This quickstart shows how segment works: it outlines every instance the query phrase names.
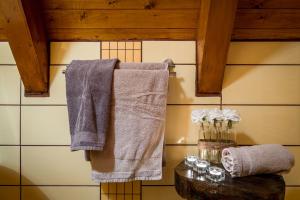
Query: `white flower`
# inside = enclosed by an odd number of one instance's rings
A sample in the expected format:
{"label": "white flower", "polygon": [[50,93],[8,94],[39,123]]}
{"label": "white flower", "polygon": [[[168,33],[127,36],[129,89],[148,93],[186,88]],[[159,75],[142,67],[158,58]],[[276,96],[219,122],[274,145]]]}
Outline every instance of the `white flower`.
{"label": "white flower", "polygon": [[210,110],[208,114],[208,121],[210,122],[214,122],[215,120],[220,121],[222,121],[224,119],[223,114],[224,113],[220,110],[216,108],[211,110]]}
{"label": "white flower", "polygon": [[207,109],[202,109],[198,110],[193,110],[191,114],[191,119],[193,123],[197,123],[201,122],[200,123],[204,122],[207,119],[208,115],[207,117],[208,112]]}
{"label": "white flower", "polygon": [[234,122],[239,122],[241,119],[239,115],[236,110],[228,109],[223,109],[222,114],[223,112],[224,120],[226,120]]}

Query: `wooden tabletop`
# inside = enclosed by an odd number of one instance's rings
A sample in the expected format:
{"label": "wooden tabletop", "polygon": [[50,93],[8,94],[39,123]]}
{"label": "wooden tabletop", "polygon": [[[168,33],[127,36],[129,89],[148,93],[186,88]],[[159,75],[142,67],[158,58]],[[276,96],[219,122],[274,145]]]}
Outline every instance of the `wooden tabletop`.
{"label": "wooden tabletop", "polygon": [[284,200],[285,190],[285,183],[283,177],[279,175],[273,174],[267,174],[244,177],[236,178],[231,178],[227,172],[225,181],[217,183],[211,181],[202,176],[200,181],[196,179],[196,175],[194,172],[194,178],[190,178],[187,176],[189,168],[182,161],[175,169],[175,185],[177,193],[182,197],[189,200],[236,200],[280,200]]}

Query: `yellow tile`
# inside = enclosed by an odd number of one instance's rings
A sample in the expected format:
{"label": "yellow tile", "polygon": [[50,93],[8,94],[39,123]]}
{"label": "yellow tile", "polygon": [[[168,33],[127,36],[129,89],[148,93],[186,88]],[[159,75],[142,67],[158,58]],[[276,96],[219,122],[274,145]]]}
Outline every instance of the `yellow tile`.
{"label": "yellow tile", "polygon": [[102,51],[104,49],[109,49],[109,42],[101,42],[101,47]]}
{"label": "yellow tile", "polygon": [[101,196],[101,200],[109,200],[108,197],[108,195],[104,194],[106,195],[102,194]]}
{"label": "yellow tile", "polygon": [[50,47],[50,63],[53,64],[68,64],[73,60],[86,60],[99,59],[100,57],[100,42],[51,42]]}
{"label": "yellow tile", "polygon": [[50,66],[50,96],[48,97],[24,97],[24,87],[22,83],[22,104],[66,104],[66,89],[65,84],[66,86],[65,80],[65,76],[63,73],[66,67],[64,66]]}
{"label": "yellow tile", "polygon": [[67,107],[65,106],[22,106],[21,124],[22,130],[22,144],[33,145],[31,144],[38,145],[70,145],[70,137],[68,116]]}
{"label": "yellow tile", "polygon": [[125,49],[125,42],[118,42],[118,49]]}
{"label": "yellow tile", "polygon": [[197,125],[192,123],[191,118],[191,114],[192,110],[197,109],[212,108],[216,108],[219,106],[167,106],[166,123],[165,140],[167,144],[195,144],[197,143],[198,135],[198,129]]}
{"label": "yellow tile", "polygon": [[91,181],[90,175],[91,171],[90,164],[89,162],[85,161],[83,151],[71,152],[69,147],[33,147],[27,146],[22,148],[22,175],[27,178],[22,178],[22,184],[33,184],[42,185],[46,184],[53,185],[95,185],[95,183]]}
{"label": "yellow tile", "polygon": [[109,183],[108,190],[109,192],[107,193],[112,193],[113,194],[117,192],[117,187],[116,183]]}
{"label": "yellow tile", "polygon": [[174,186],[165,186],[161,187],[157,186],[145,186],[147,187],[143,187],[142,192],[143,190],[143,200],[179,200],[183,200],[177,193]]}
{"label": "yellow tile", "polygon": [[165,60],[167,58],[171,58],[174,62],[176,64],[194,64],[196,63],[196,59],[195,55],[196,55],[195,41],[143,41],[143,53],[142,51],[143,58],[143,62],[161,62]]}
{"label": "yellow tile", "polygon": [[141,200],[141,199],[140,195],[133,195],[133,200]]}
{"label": "yellow tile", "polygon": [[126,195],[117,195],[117,200],[124,200]]}
{"label": "yellow tile", "polygon": [[19,144],[20,126],[19,118],[20,114],[20,110],[19,106],[0,106],[0,144],[8,144],[10,145],[15,144]]}
{"label": "yellow tile", "polygon": [[126,42],[126,49],[133,49],[134,47],[134,43],[132,42]]}
{"label": "yellow tile", "polygon": [[133,182],[126,182],[125,185],[125,193],[129,194],[133,193]]}
{"label": "yellow tile", "polygon": [[118,42],[110,42],[110,49],[118,49]]}
{"label": "yellow tile", "polygon": [[19,147],[15,146],[0,146],[0,185],[18,185],[20,182],[20,177],[19,172],[20,174],[19,167]]}
{"label": "yellow tile", "polygon": [[117,194],[123,194],[125,191],[125,183],[117,183],[117,192],[116,190]]}
{"label": "yellow tile", "polygon": [[133,186],[133,193],[136,194],[140,194],[141,190],[140,192],[141,185],[141,181],[134,181],[132,182]]}
{"label": "yellow tile", "polygon": [[125,50],[118,50],[118,58],[121,62],[125,62],[125,53],[126,55]]}
{"label": "yellow tile", "polygon": [[141,50],[134,50],[133,53],[134,51],[134,55],[133,62],[141,62]]}
{"label": "yellow tile", "polygon": [[82,187],[78,186],[74,187],[70,186],[66,187],[67,186],[56,186],[58,187],[50,186],[44,186],[40,187],[34,186],[27,186],[22,188],[22,199],[27,200],[80,200],[84,199],[93,200],[98,200],[100,199],[99,188],[97,187]]}
{"label": "yellow tile", "polygon": [[110,50],[102,50],[101,59],[109,59],[110,57]]}
{"label": "yellow tile", "polygon": [[281,65],[267,65],[269,66],[262,65],[248,66],[230,65],[226,67],[223,85],[223,89],[222,93],[223,99],[223,103],[232,104],[300,104],[300,65],[293,66]]}
{"label": "yellow tile", "polygon": [[236,124],[237,140],[238,144],[259,144],[268,143],[291,144],[300,144],[300,125],[299,121],[300,117],[300,106],[233,106],[229,108],[236,109],[240,113],[242,120],[237,126]]}
{"label": "yellow tile", "polygon": [[110,59],[117,58],[118,58],[118,51],[116,50],[110,50]]}
{"label": "yellow tile", "polygon": [[132,50],[126,50],[126,54],[125,61],[128,62],[133,62],[134,60],[134,51]]}
{"label": "yellow tile", "polygon": [[166,161],[166,167],[163,168],[163,176],[162,180],[156,181],[143,181],[143,185],[173,185],[174,183],[174,168],[183,160],[186,155],[190,154],[197,155],[197,147],[195,146],[167,146],[165,147]]}
{"label": "yellow tile", "polygon": [[[20,102],[20,77],[16,66],[6,66],[2,65],[4,66],[0,66],[0,104],[19,104]],[[1,61],[1,57],[0,59]]]}
{"label": "yellow tile", "polygon": [[110,195],[101,195],[101,200],[117,200],[117,195],[113,194],[108,194]]}
{"label": "yellow tile", "polygon": [[232,42],[230,46],[227,61],[228,64],[300,64],[300,58],[299,54],[300,50],[300,42]]}
{"label": "yellow tile", "polygon": [[220,104],[220,98],[218,97],[196,97],[195,94],[195,84],[196,66],[194,65],[176,65],[175,69],[176,75],[176,77],[171,77],[169,78],[168,99],[168,103],[171,104]]}
{"label": "yellow tile", "polygon": [[133,43],[134,49],[141,49],[141,42],[135,42]]}
{"label": "yellow tile", "polygon": [[109,192],[109,183],[101,183],[101,193],[104,194],[108,194]]}
{"label": "yellow tile", "polygon": [[0,64],[15,64],[15,61],[12,53],[8,42],[0,42]]}
{"label": "yellow tile", "polygon": [[287,186],[288,185],[299,185],[300,187],[300,146],[298,147],[287,147],[290,152],[295,156],[295,164],[294,166],[289,173],[285,174],[284,175],[285,181]]}
{"label": "yellow tile", "polygon": [[286,187],[285,196],[285,200],[299,200],[300,194],[300,186],[298,187]]}
{"label": "yellow tile", "polygon": [[20,191],[19,186],[0,186],[0,199],[3,200],[19,200],[20,198]]}
{"label": "yellow tile", "polygon": [[[242,120],[236,127],[237,137],[237,142],[240,144],[255,144],[270,143],[293,144],[300,144],[300,125],[299,121],[300,117],[300,106],[224,106],[235,109],[240,113]],[[197,137],[197,126],[191,122],[190,117],[191,111],[195,109],[206,108],[212,108],[217,106],[167,106],[166,131],[165,135],[166,139],[166,143],[170,144],[183,143],[196,143]]]}
{"label": "yellow tile", "polygon": [[121,199],[124,200],[132,200],[133,199],[133,195],[125,195],[125,198]]}

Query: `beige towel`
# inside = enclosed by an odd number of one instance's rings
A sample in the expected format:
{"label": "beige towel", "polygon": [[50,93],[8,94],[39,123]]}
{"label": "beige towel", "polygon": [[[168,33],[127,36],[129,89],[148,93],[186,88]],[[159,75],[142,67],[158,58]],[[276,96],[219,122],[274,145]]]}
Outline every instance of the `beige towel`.
{"label": "beige towel", "polygon": [[96,182],[122,182],[134,180],[159,180],[162,176],[162,160],[165,118],[168,82],[168,63],[163,63],[159,64],[149,63],[138,64],[134,63],[125,63],[119,65],[117,70],[114,73],[113,96],[113,101],[110,131],[107,137],[107,142],[104,147],[104,151],[91,151],[90,156],[92,168],[92,179]]}
{"label": "beige towel", "polygon": [[235,147],[225,148],[222,152],[222,158],[221,160],[224,167],[231,175],[233,177],[239,177],[258,174],[269,173],[274,173],[285,172],[290,170],[294,164],[294,157],[286,148],[281,145],[277,144],[266,144],[264,145],[259,145],[242,147],[234,148]]}

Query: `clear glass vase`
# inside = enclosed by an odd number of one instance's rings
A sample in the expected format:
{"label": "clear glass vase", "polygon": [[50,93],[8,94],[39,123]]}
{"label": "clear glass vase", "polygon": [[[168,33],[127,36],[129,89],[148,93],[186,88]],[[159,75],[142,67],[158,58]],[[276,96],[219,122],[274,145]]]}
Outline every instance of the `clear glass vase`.
{"label": "clear glass vase", "polygon": [[206,160],[213,163],[220,163],[222,151],[223,149],[228,147],[235,146],[235,132],[232,123],[230,124],[229,125],[227,121],[225,122],[221,121],[223,122],[206,123],[208,122],[201,123],[199,127],[198,146],[198,155],[200,159]]}

